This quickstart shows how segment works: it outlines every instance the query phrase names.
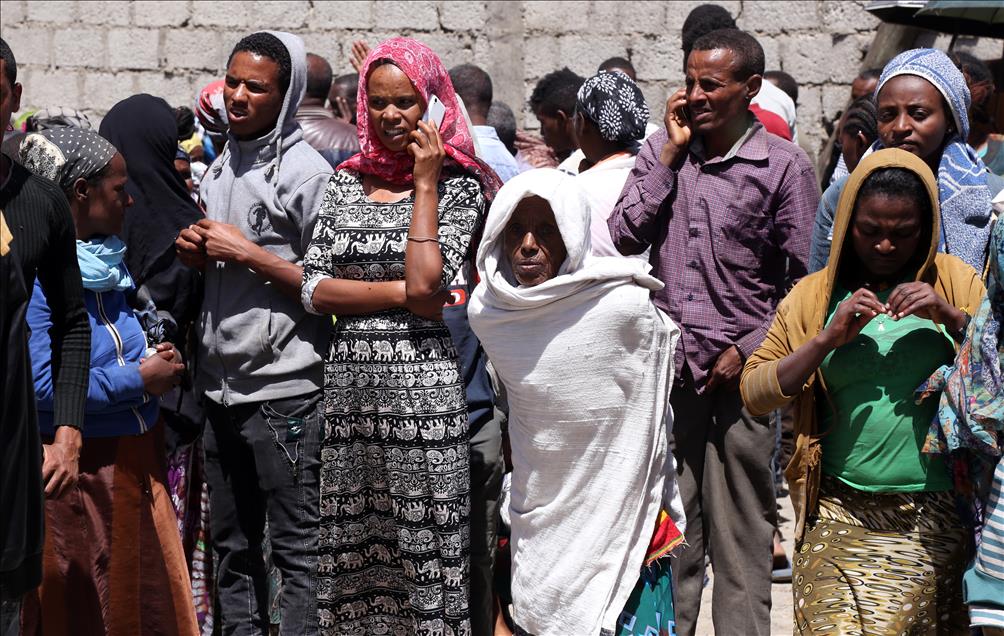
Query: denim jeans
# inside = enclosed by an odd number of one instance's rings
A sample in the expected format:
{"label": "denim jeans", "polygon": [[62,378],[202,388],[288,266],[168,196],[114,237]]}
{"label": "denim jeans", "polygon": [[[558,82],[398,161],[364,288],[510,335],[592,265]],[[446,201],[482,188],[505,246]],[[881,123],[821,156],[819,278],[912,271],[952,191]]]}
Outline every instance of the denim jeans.
{"label": "denim jeans", "polygon": [[207,400],[205,433],[206,477],[209,484],[212,545],[217,560],[218,620],[225,635],[268,634],[268,590],[262,546],[267,515],[273,560],[282,577],[280,634],[294,636],[317,634],[316,571],[319,513],[320,427],[320,392],[304,396],[226,407]]}

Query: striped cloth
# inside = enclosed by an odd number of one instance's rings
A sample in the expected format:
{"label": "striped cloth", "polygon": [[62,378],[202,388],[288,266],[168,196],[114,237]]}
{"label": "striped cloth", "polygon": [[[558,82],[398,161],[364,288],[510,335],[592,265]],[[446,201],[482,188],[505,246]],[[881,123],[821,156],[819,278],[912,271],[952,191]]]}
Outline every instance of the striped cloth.
{"label": "striped cloth", "polygon": [[990,494],[987,501],[986,514],[981,543],[978,550],[974,566],[967,572],[965,578],[967,598],[970,602],[970,620],[972,626],[1004,628],[1004,457],[997,464]]}

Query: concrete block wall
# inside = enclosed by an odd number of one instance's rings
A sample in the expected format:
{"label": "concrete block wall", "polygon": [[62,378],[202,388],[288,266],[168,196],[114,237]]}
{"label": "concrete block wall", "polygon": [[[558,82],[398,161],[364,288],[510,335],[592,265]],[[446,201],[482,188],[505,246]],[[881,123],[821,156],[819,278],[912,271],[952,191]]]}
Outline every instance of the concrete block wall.
{"label": "concrete block wall", "polygon": [[[264,28],[288,30],[302,35],[309,50],[327,57],[338,74],[352,71],[348,61],[352,40],[363,39],[372,44],[392,35],[410,35],[427,43],[441,55],[447,67],[471,60],[493,74],[496,96],[510,104],[525,127],[533,130],[539,125],[525,104],[538,78],[563,65],[582,75],[591,75],[601,61],[616,54],[632,59],[655,121],[661,121],[666,97],[684,82],[679,34],[686,15],[700,0],[633,2],[602,0],[552,1],[498,1],[274,0],[257,2],[178,0],[0,0],[0,32],[16,53],[26,106],[68,106],[80,108],[97,120],[117,101],[138,91],[160,95],[174,105],[191,104],[201,86],[221,76],[231,48],[242,35]],[[784,69],[801,83],[798,117],[802,146],[814,152],[825,140],[825,129],[842,107],[879,22],[862,9],[866,0],[722,0],[718,2],[736,16],[739,26],[755,34],[765,49],[768,69]],[[1000,57],[1001,40],[962,39],[959,46],[987,58]],[[932,33],[927,44],[946,47],[949,39]]]}

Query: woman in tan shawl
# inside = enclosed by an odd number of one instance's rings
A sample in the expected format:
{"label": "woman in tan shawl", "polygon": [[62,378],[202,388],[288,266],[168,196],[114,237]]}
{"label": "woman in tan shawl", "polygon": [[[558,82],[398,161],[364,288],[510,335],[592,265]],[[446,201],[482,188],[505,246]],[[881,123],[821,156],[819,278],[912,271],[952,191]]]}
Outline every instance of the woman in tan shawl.
{"label": "woman in tan shawl", "polygon": [[956,257],[938,253],[939,201],[935,176],[923,161],[904,151],[889,148],[865,158],[850,177],[839,201],[828,267],[803,279],[781,303],[763,345],[747,360],[740,383],[744,401],[752,414],[762,414],[794,401],[796,448],[786,472],[797,517],[794,571],[795,623],[797,633],[954,633],[967,630],[967,619],[961,596],[961,576],[968,554],[967,533],[956,511],[951,478],[941,460],[921,453],[922,443],[937,409],[937,398],[918,403],[913,392],[941,365],[951,362],[968,320],[985,291],[976,271]]}

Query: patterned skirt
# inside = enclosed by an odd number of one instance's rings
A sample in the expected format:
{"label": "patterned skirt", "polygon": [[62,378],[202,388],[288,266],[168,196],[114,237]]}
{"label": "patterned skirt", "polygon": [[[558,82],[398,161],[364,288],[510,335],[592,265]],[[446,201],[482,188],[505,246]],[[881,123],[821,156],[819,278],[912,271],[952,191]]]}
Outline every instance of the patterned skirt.
{"label": "patterned skirt", "polygon": [[466,399],[453,343],[445,326],[408,316],[340,318],[325,369],[325,435],[321,448],[318,615],[321,634],[363,634],[465,636],[470,633],[468,602],[469,572],[469,465]]}
{"label": "patterned skirt", "polygon": [[822,478],[818,518],[808,524],[805,537],[796,550],[793,571],[795,633],[856,635],[875,634],[966,634],[969,621],[962,597],[962,577],[970,552],[969,532],[961,525],[951,492],[932,492],[875,494],[856,490],[832,477]]}

